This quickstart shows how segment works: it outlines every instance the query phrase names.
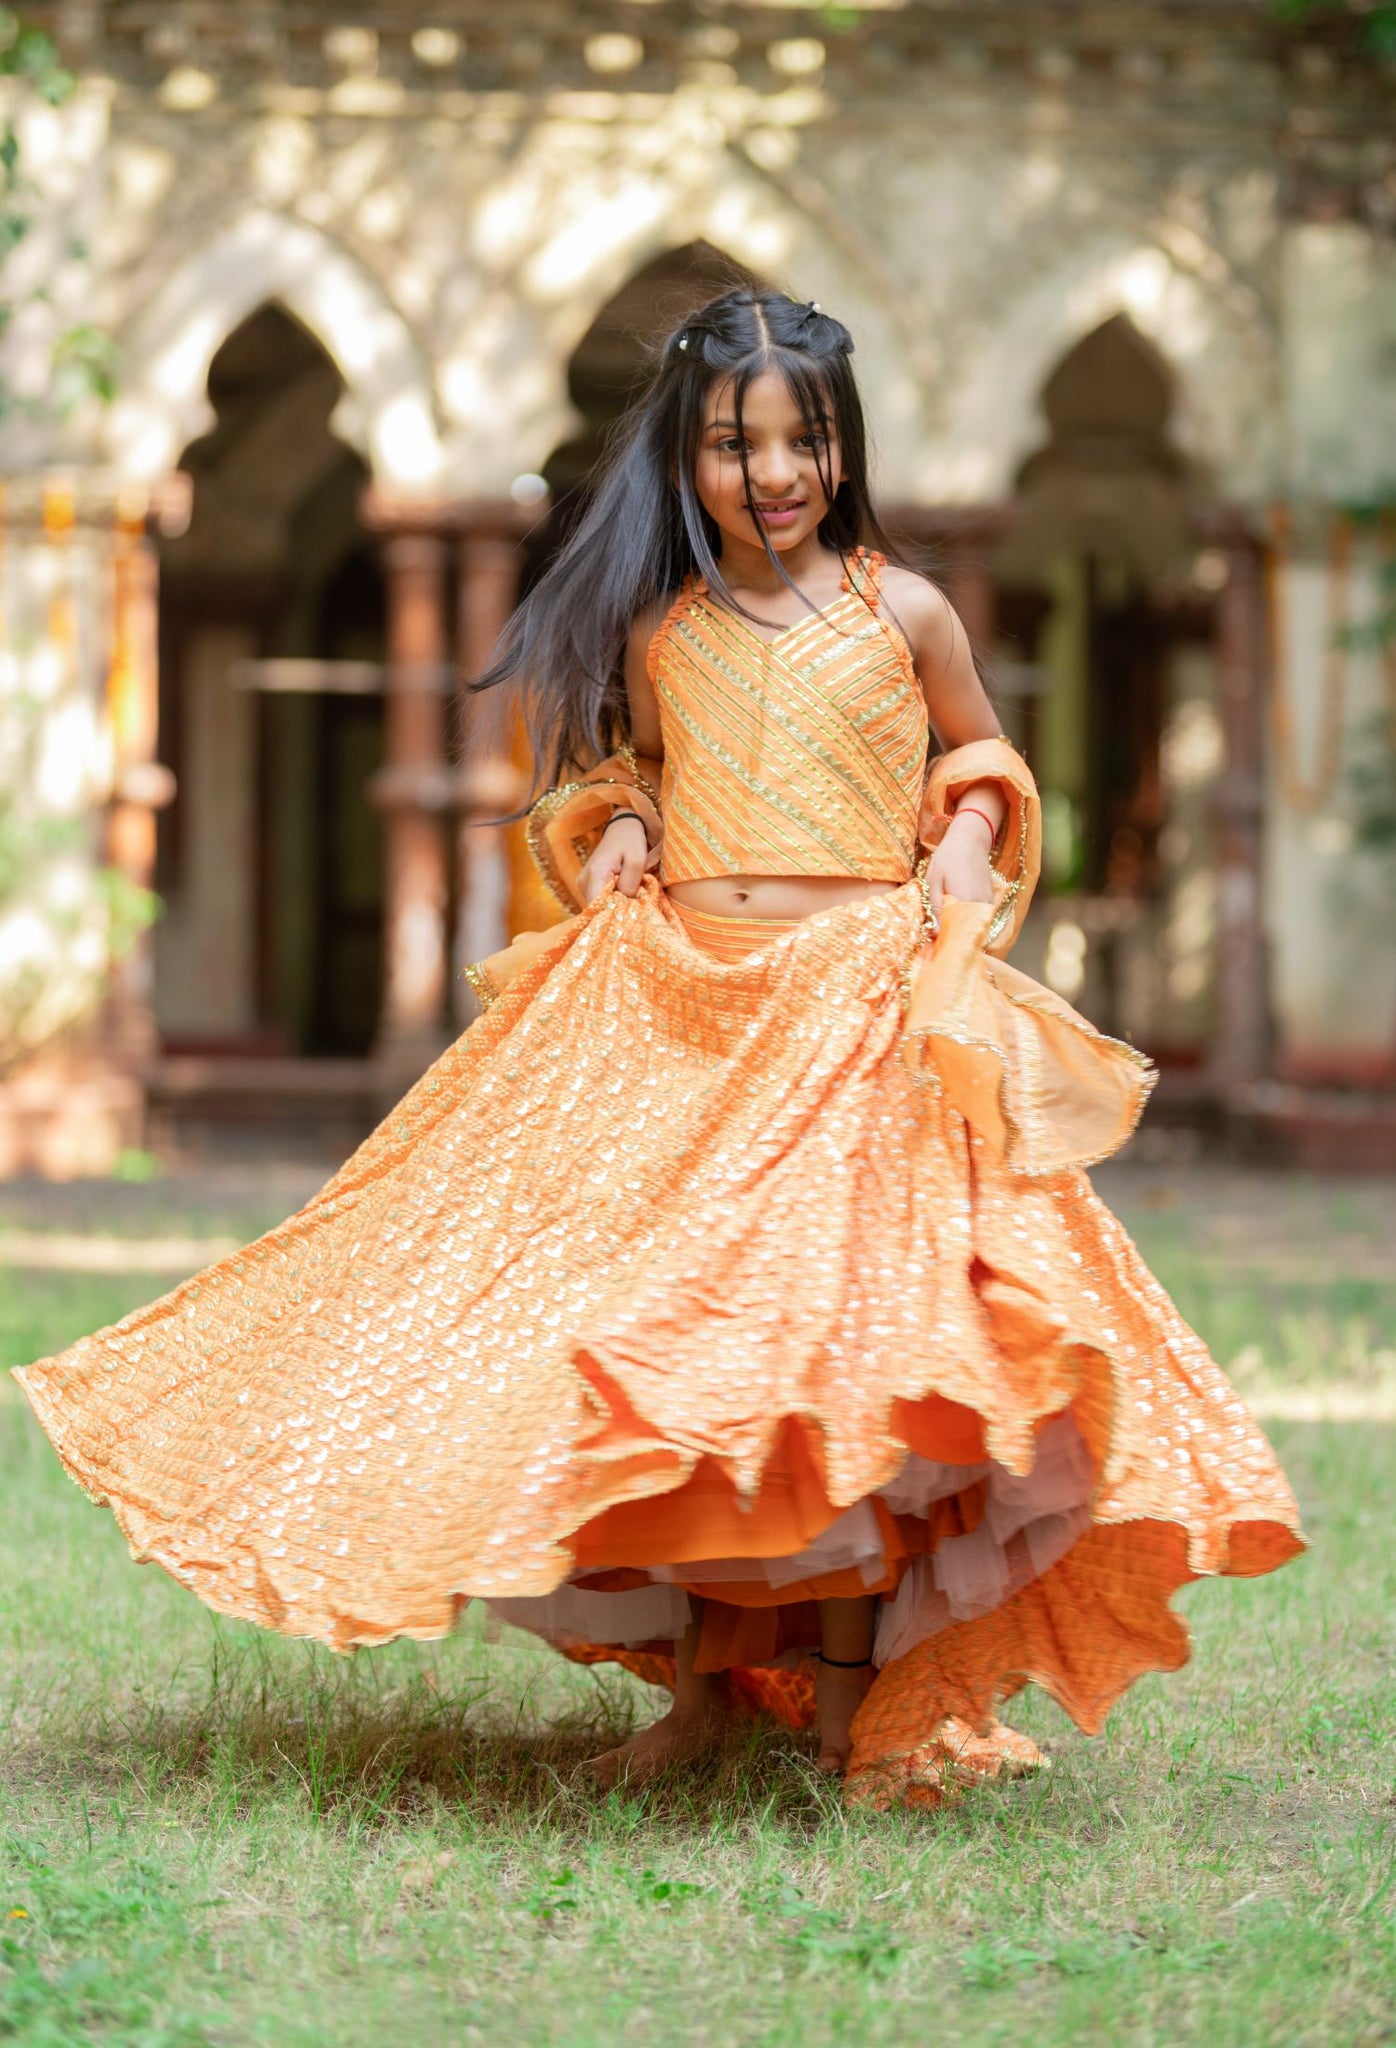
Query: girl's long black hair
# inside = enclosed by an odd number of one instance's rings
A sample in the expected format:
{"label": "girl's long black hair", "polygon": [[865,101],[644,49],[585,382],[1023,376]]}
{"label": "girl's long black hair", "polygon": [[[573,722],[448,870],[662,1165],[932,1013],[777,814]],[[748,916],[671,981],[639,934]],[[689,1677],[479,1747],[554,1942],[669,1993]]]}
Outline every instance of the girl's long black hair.
{"label": "girl's long black hair", "polygon": [[676,593],[689,571],[700,573],[718,597],[742,611],[723,580],[716,557],[720,533],[696,495],[695,468],[708,395],[715,383],[731,384],[744,474],[743,398],[752,379],[772,369],[782,375],[809,428],[838,439],[842,475],[836,491],[829,471],[822,475],[830,505],[819,527],[820,540],[844,557],[867,543],[896,555],[873,511],[868,487],[866,427],[851,364],[853,341],[846,327],[811,302],[801,303],[775,291],[744,287],[727,292],[695,312],[664,344],[652,382],[625,420],[586,509],[571,535],[514,615],[476,691],[511,682],[524,691],[538,787],[549,787],[575,765],[586,765],[614,750],[629,734],[622,661],[632,621],[649,606]]}

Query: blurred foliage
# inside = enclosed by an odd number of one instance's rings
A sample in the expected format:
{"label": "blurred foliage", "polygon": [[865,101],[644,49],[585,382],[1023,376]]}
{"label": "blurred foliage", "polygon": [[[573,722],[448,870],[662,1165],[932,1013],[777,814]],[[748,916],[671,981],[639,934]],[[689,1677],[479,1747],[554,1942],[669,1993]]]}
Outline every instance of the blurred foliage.
{"label": "blurred foliage", "polygon": [[[46,302],[42,287],[16,291],[4,272],[8,260],[32,231],[40,196],[24,168],[17,112],[27,97],[54,109],[66,104],[76,89],[75,77],[62,63],[53,40],[41,30],[25,25],[12,9],[0,6],[0,81],[6,81],[4,111],[0,121],[0,341],[14,316],[25,307]],[[63,419],[85,398],[93,396],[105,402],[114,396],[117,352],[111,338],[91,324],[79,324],[59,336],[54,346],[45,405],[51,415]],[[0,419],[16,411],[35,413],[35,402],[20,399],[0,374]],[[81,246],[69,244],[68,256],[81,257]]]}
{"label": "blurred foliage", "polygon": [[1383,60],[1396,58],[1396,4],[1391,0],[1354,0],[1273,0],[1275,14],[1282,21],[1298,25],[1323,19],[1346,18],[1359,24],[1362,46],[1373,56]]}
{"label": "blurred foliage", "polygon": [[51,400],[60,411],[69,411],[81,396],[92,394],[108,404],[115,396],[117,387],[116,373],[117,351],[110,337],[101,329],[89,323],[82,323],[66,331],[56,343],[52,361],[54,381],[51,393]]}
{"label": "blurred foliage", "polygon": [[1387,858],[1396,882],[1396,750],[1391,746],[1386,718],[1374,719],[1362,737],[1360,751],[1351,772],[1356,845]]}
{"label": "blurred foliage", "polygon": [[0,8],[0,75],[20,78],[29,83],[49,105],[61,105],[73,94],[76,82],[72,73],[63,68],[53,41],[43,31],[25,26],[10,8]]}

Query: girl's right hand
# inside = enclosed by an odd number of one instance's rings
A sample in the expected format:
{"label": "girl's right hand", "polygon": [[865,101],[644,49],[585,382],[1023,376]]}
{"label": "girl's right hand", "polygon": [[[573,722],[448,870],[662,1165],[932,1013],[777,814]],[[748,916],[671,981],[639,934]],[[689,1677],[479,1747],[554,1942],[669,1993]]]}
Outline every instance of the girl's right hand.
{"label": "girl's right hand", "polygon": [[644,874],[649,853],[648,841],[644,826],[638,818],[624,816],[608,825],[591,856],[579,874],[577,886],[583,902],[588,905],[614,879],[619,892],[629,897],[637,895]]}

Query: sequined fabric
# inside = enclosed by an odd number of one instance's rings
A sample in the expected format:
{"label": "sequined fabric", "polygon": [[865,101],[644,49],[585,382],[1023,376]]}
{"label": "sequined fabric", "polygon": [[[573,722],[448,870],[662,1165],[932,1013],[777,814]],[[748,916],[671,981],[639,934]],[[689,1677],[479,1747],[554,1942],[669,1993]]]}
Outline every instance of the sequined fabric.
{"label": "sequined fabric", "polygon": [[650,643],[649,662],[663,733],[661,878],[668,884],[722,874],[846,875],[903,882],[911,875],[928,748],[928,715],[906,642],[877,610],[882,556],[858,549],[836,602],[768,638],[711,596],[702,578],[690,578]]}
{"label": "sequined fabric", "polygon": [[[855,1798],[927,1800],[942,1780],[947,1716],[983,1733],[996,1700],[1031,1678],[1089,1728],[1139,1673],[1183,1662],[1187,1638],[1169,1597],[1199,1572],[1263,1572],[1298,1549],[1296,1507],[1259,1429],[1076,1170],[1022,1175],[900,1056],[908,975],[922,937],[916,885],[821,912],[733,962],[697,948],[653,879],[636,899],[605,895],[532,960],[307,1207],[261,1240],[19,1380],[72,1475],[114,1512],[132,1546],[220,1611],[342,1647],[446,1632],[468,1597],[546,1597],[581,1575],[602,1592],[657,1564],[795,1553],[920,1460],[1031,1475],[1053,1418],[1067,1418],[1089,1457],[1089,1526],[1059,1559],[971,1619],[946,1618],[885,1663],[858,1718],[849,1788]],[[751,1607],[713,1603],[709,1656],[798,1714],[813,1607],[798,1600]],[[935,1546],[974,1521],[968,1495],[919,1559],[898,1559],[895,1578],[934,1568]],[[634,1663],[672,1646],[591,1646]]]}

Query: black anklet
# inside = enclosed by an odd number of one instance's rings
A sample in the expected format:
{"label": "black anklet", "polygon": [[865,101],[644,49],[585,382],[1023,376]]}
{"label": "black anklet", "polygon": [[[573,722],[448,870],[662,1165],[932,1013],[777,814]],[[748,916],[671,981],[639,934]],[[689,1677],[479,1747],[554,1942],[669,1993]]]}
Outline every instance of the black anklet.
{"label": "black anklet", "polygon": [[870,1667],[874,1662],[872,1655],[858,1660],[841,1660],[830,1657],[820,1650],[813,1653],[815,1658],[827,1667],[841,1669],[858,1669]]}

